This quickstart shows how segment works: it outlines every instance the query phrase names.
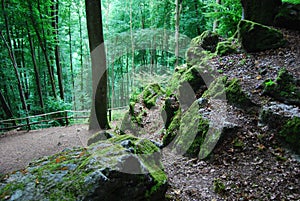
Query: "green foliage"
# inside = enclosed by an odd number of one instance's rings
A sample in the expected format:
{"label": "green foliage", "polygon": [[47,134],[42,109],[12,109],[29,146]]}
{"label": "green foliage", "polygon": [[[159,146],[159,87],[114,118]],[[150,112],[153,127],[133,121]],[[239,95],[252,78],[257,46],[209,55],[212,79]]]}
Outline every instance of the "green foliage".
{"label": "green foliage", "polygon": [[213,184],[213,188],[216,193],[221,194],[225,192],[225,188],[226,188],[225,184],[218,178],[216,179],[214,179]]}
{"label": "green foliage", "polygon": [[300,4],[300,0],[282,0],[282,2],[286,2],[296,4]]}
{"label": "green foliage", "polygon": [[242,16],[242,7],[240,1],[241,0],[232,0],[224,1],[223,0],[221,4],[217,4],[216,5],[215,0],[209,0],[206,6],[207,7],[207,11],[205,15],[210,24],[213,24],[213,20],[217,20],[219,25],[217,29],[218,34],[222,36],[230,37],[233,36],[236,30],[237,25],[240,20]]}

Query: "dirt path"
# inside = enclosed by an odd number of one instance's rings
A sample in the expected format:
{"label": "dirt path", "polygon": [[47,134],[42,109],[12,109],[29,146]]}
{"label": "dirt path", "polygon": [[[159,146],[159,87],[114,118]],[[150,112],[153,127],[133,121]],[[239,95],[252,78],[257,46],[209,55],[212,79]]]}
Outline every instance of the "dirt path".
{"label": "dirt path", "polygon": [[34,130],[29,132],[23,131],[11,131],[0,136],[0,174],[4,174],[13,171],[24,168],[33,160],[56,153],[65,149],[66,148],[70,148],[78,146],[86,146],[88,138],[94,133],[88,131],[88,125],[74,125],[67,127],[55,127],[46,129],[38,130]]}

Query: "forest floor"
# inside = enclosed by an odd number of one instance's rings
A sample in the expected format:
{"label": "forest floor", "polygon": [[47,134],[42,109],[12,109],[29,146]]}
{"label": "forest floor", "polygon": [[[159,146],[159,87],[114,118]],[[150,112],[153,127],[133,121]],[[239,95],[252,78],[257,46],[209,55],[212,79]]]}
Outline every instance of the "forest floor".
{"label": "forest floor", "polygon": [[[163,162],[169,178],[169,187],[167,193],[167,200],[181,201],[205,200],[300,200],[300,160],[291,152],[283,147],[274,137],[274,133],[263,127],[258,126],[258,112],[245,113],[242,109],[229,106],[227,110],[227,119],[239,126],[237,130],[213,151],[213,159],[204,161],[193,158],[189,158],[177,155],[167,149],[163,149]],[[239,78],[243,89],[248,92],[252,101],[259,105],[271,101],[266,97],[262,96],[259,86],[268,78],[275,79],[278,71],[281,67],[286,67],[298,80],[300,76],[300,33],[296,31],[290,31],[282,30],[289,44],[283,48],[252,54],[241,53],[222,57],[214,57],[210,62],[225,76]],[[0,173],[3,174],[23,168],[32,160],[58,152],[68,147],[81,146],[86,146],[87,140],[93,133],[88,131],[86,125],[75,125],[67,127],[60,127],[31,131],[27,133],[22,131],[12,131],[0,136]],[[144,128],[148,134],[143,136],[157,141],[161,141],[161,128],[162,130],[160,107],[150,111],[143,120]]]}

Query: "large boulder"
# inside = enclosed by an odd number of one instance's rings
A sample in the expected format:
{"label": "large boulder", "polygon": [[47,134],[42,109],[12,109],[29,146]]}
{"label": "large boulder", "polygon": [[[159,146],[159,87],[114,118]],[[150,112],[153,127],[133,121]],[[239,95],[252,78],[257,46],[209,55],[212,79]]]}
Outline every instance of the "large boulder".
{"label": "large boulder", "polygon": [[0,196],[1,200],[73,200],[84,200],[121,201],[163,200],[167,187],[167,176],[163,171],[160,159],[160,150],[151,141],[144,139],[140,139],[130,135],[124,135],[111,138],[105,141],[100,141],[87,148],[79,148],[69,149],[55,155],[36,161],[29,165],[26,169],[13,173],[2,179],[0,186]]}
{"label": "large boulder", "polygon": [[263,84],[264,89],[262,94],[270,96],[274,99],[288,104],[292,104],[300,106],[300,84],[296,82],[298,82],[288,70],[284,68],[282,68],[278,73],[278,77],[274,80],[270,79],[266,80]]}
{"label": "large boulder", "polygon": [[283,27],[285,28],[297,30],[300,30],[300,1],[298,4],[284,3],[280,9],[278,14],[276,15],[275,20],[275,26]]}
{"label": "large boulder", "polygon": [[285,143],[288,147],[292,149],[300,155],[300,111],[299,107],[285,104],[281,103],[272,102],[262,108],[260,113],[259,122],[260,126],[267,126],[275,135],[280,141]]}
{"label": "large boulder", "polygon": [[242,5],[243,9],[243,19],[249,20],[266,25],[273,25],[275,15],[276,15],[282,3],[281,0],[241,0]]}
{"label": "large boulder", "polygon": [[283,34],[279,31],[270,27],[250,21],[246,20],[241,20],[238,25],[238,35],[239,41],[240,41],[243,48],[244,49],[248,52],[255,52],[282,47],[285,43],[286,42],[284,39]]}
{"label": "large boulder", "polygon": [[215,52],[217,44],[218,44],[219,40],[219,36],[218,34],[208,30],[206,31],[204,31],[201,35],[197,37],[192,39],[190,47],[201,47],[205,50],[212,52]]}

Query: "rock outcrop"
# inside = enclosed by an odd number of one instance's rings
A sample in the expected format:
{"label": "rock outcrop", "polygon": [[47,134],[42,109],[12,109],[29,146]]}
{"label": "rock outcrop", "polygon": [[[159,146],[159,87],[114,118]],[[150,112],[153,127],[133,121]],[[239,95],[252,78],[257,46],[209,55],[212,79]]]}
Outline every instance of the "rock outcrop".
{"label": "rock outcrop", "polygon": [[243,49],[244,49],[248,52],[256,52],[271,49],[282,47],[285,43],[285,41],[283,37],[283,34],[279,31],[270,27],[250,21],[246,20],[241,20],[238,25],[238,37]]}
{"label": "rock outcrop", "polygon": [[284,3],[283,4],[280,9],[278,13],[275,18],[275,26],[287,28],[289,29],[300,30],[300,1],[298,4]]}
{"label": "rock outcrop", "polygon": [[84,200],[121,201],[163,200],[167,187],[167,177],[163,170],[160,159],[160,149],[147,139],[140,139],[130,135],[114,136],[108,140],[96,142],[87,148],[79,148],[69,149],[57,154],[34,162],[25,169],[11,174],[2,180],[0,187],[0,196],[1,200],[73,200]]}

